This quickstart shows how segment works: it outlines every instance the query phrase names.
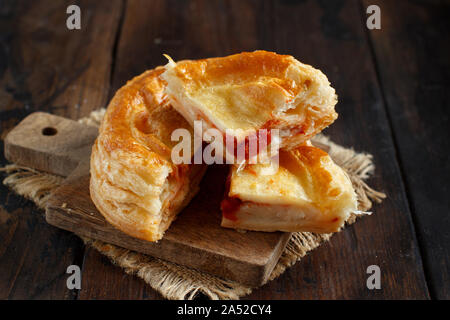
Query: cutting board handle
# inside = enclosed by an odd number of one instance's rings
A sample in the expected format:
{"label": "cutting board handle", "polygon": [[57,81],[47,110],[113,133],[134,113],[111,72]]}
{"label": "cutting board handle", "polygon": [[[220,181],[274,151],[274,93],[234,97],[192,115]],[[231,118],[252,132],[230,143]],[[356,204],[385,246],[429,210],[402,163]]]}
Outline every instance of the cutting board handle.
{"label": "cutting board handle", "polygon": [[4,141],[5,155],[6,159],[20,165],[62,176],[68,176],[77,166],[80,161],[89,157],[92,146],[98,134],[98,128],[80,123],[63,117],[41,112],[36,112],[31,114],[24,119],[13,129],[9,132]]}

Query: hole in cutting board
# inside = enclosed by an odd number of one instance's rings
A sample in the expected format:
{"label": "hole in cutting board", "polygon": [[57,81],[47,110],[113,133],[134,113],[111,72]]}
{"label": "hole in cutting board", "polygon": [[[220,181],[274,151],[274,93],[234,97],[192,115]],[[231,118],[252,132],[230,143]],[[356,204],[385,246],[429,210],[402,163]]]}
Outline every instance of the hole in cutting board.
{"label": "hole in cutting board", "polygon": [[52,127],[46,127],[42,129],[42,134],[46,136],[52,136],[57,134],[57,129]]}

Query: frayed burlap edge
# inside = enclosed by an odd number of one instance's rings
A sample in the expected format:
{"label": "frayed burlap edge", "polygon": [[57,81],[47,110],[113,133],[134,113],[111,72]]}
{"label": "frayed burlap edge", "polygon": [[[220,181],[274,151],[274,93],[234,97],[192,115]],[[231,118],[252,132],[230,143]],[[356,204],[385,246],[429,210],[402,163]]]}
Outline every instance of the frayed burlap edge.
{"label": "frayed burlap edge", "polygon": [[[164,297],[170,299],[193,299],[197,293],[201,293],[212,299],[238,299],[242,296],[249,294],[254,289],[241,284],[223,279],[192,269],[99,241],[82,237],[83,241],[105,255],[115,264],[123,268],[126,273],[135,275],[141,278]],[[359,210],[366,213],[372,206],[372,201],[381,202],[385,195],[369,187],[364,181],[372,174],[375,168],[370,154],[359,153],[335,144],[322,134],[313,138],[313,143],[326,149],[335,162],[347,172],[358,196]],[[8,174],[3,182],[18,194],[31,200],[39,207],[44,209],[51,191],[61,184],[63,178],[36,171],[30,168],[10,164],[0,169]],[[270,276],[269,281],[273,280],[298,261],[310,251],[320,246],[322,242],[329,240],[332,234],[317,234],[306,232],[293,233],[281,257]],[[92,112],[90,116],[79,120],[79,122],[94,126],[98,126],[106,110],[102,109]],[[355,214],[346,222],[350,224],[355,222],[357,215]]]}

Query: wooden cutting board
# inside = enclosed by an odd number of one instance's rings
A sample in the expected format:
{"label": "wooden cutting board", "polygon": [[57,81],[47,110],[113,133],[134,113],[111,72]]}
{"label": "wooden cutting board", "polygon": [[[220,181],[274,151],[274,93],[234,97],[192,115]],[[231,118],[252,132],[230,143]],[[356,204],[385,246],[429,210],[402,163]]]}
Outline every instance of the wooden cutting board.
{"label": "wooden cutting board", "polygon": [[28,116],[5,137],[5,157],[12,162],[39,170],[67,177],[63,183],[51,196],[46,209],[46,219],[49,224],[78,234],[103,241],[189,267],[252,286],[258,286],[266,281],[277,262],[290,237],[290,233],[240,232],[220,227],[221,215],[219,205],[223,195],[226,175],[228,170],[227,166],[210,166],[201,184],[201,191],[181,213],[166,233],[163,239],[156,243],[138,239],[129,236],[111,226],[97,210],[89,196],[89,162],[91,147],[97,135],[97,128],[82,124],[75,121],[45,113],[37,112]]}

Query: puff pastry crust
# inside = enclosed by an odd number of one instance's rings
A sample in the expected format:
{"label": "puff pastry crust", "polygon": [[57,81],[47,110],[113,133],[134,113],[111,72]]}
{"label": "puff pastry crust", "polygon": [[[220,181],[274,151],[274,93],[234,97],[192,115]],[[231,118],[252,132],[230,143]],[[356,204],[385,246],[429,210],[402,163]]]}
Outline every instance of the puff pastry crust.
{"label": "puff pastry crust", "polygon": [[300,62],[291,56],[264,51],[242,53],[224,57],[195,60],[187,60],[176,63],[170,59],[162,76],[168,83],[166,91],[174,108],[184,116],[192,125],[195,120],[202,120],[204,127],[219,129],[225,137],[226,129],[243,130],[233,136],[239,144],[251,133],[261,129],[279,129],[281,141],[277,142],[283,148],[291,149],[303,143],[332,123],[337,117],[334,107],[337,102],[337,97],[326,76],[320,71]]}
{"label": "puff pastry crust", "polygon": [[307,143],[291,151],[280,151],[280,165],[275,174],[267,174],[267,166],[260,164],[248,165],[238,173],[237,166],[232,167],[228,179],[225,197],[221,204],[222,214],[222,227],[260,231],[312,232],[323,233],[336,232],[342,227],[351,213],[357,210],[357,198],[350,180],[344,171],[334,163],[327,153]]}
{"label": "puff pastry crust", "polygon": [[93,147],[91,158],[91,169],[90,192],[93,202],[109,223],[131,236],[150,241],[156,241],[162,238],[165,231],[178,213],[198,191],[198,185],[206,169],[204,165],[176,165],[171,162],[171,150],[175,143],[170,138],[172,131],[178,128],[184,128],[192,131],[190,126],[170,105],[164,92],[165,83],[158,77],[164,70],[161,66],[134,78],[117,92],[108,107],[100,128],[98,137]]}

